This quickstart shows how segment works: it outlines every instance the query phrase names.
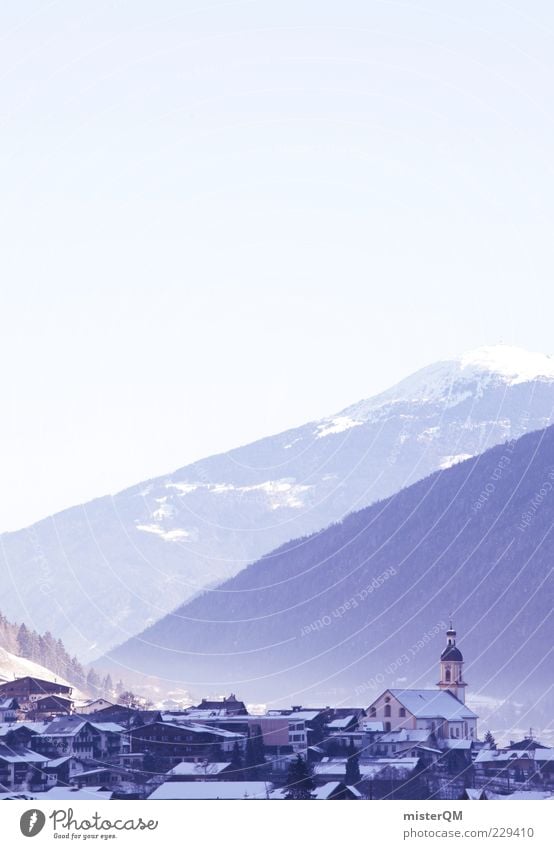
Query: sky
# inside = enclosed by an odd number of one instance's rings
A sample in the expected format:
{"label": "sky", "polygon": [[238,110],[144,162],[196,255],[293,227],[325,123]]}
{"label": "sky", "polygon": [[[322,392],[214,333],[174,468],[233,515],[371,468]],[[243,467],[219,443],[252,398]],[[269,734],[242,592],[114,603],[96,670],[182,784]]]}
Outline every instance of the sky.
{"label": "sky", "polygon": [[189,462],[331,413],[387,387],[427,363],[498,341],[554,354],[553,319],[554,128],[552,108],[554,9],[551,3],[490,0],[401,2],[303,0],[254,2],[105,0],[89,3],[5,0],[0,10],[0,288],[0,445],[0,530],[15,530],[58,510],[183,466]]}

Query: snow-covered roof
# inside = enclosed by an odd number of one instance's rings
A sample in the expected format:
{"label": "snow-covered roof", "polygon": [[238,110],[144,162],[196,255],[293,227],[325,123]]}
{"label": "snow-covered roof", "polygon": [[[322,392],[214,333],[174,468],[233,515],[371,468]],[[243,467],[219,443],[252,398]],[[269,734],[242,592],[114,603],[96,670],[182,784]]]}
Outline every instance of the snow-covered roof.
{"label": "snow-covered roof", "polygon": [[13,763],[37,763],[45,764],[49,758],[30,749],[23,747],[15,749],[4,744],[0,744],[0,759],[6,762]]}
{"label": "snow-covered roof", "polygon": [[167,775],[178,776],[210,776],[217,775],[230,766],[230,762],[207,763],[201,762],[192,763],[190,762],[183,762],[178,764],[167,772]]}
{"label": "snow-covered roof", "polygon": [[505,795],[497,794],[487,790],[486,795],[488,800],[504,800],[508,801],[517,800],[554,800],[554,795],[549,791],[515,791],[512,793]]}
{"label": "snow-covered roof", "polygon": [[333,720],[327,724],[327,729],[338,729],[340,730],[345,728],[356,718],[352,715],[351,715]]}
{"label": "snow-covered roof", "polygon": [[49,761],[46,765],[49,768],[57,768],[67,761],[71,760],[72,756],[68,755],[69,756],[63,756]]}
{"label": "snow-covered roof", "polygon": [[515,750],[499,750],[501,751],[485,748],[479,751],[475,759],[475,763],[501,763],[516,762],[519,760],[532,760],[536,762],[554,762],[554,749]]}
{"label": "snow-covered roof", "polygon": [[90,725],[99,730],[103,732],[121,733],[125,731],[124,727],[117,723],[113,722],[101,722],[91,721]]}
{"label": "snow-covered roof", "polygon": [[392,770],[402,775],[412,772],[416,767],[420,759],[415,757],[413,758],[396,758],[392,759],[382,758],[360,761],[359,766],[361,776],[364,780],[375,778],[384,770]]}
{"label": "snow-covered roof", "polygon": [[324,784],[318,787],[314,790],[312,794],[314,799],[319,800],[325,800],[329,799],[332,795],[340,786],[341,782],[336,781],[332,781]]}
{"label": "snow-covered roof", "polygon": [[182,730],[187,730],[196,733],[209,733],[227,739],[234,739],[238,740],[244,738],[244,734],[237,732],[228,731],[211,725],[206,725],[189,720],[187,721],[177,721],[175,717],[172,717],[171,721],[163,719],[165,715],[162,717],[161,724],[176,727]]}
{"label": "snow-covered roof", "polygon": [[11,732],[22,728],[26,728],[37,734],[42,733],[48,724],[47,722],[41,721],[32,722],[28,721],[24,721],[22,722],[18,722],[0,723],[0,737],[4,737]]}
{"label": "snow-covered roof", "polygon": [[393,689],[388,691],[416,718],[439,718],[449,721],[460,721],[470,718],[477,718],[476,714],[448,690],[418,689]]}
{"label": "snow-covered roof", "polygon": [[152,800],[173,800],[182,799],[209,800],[267,799],[274,785],[259,781],[178,781],[170,781],[162,784],[157,788],[153,792],[148,798]]}
{"label": "snow-covered roof", "polygon": [[281,717],[293,721],[312,721],[320,715],[322,711],[320,710],[296,710],[292,711],[288,709],[281,710],[277,709],[272,709],[264,715],[271,718],[277,718]]}
{"label": "snow-covered roof", "polygon": [[401,729],[397,731],[388,732],[379,737],[377,741],[379,743],[391,743],[414,742],[424,742],[429,738],[430,732],[425,729]]}
{"label": "snow-covered roof", "polygon": [[77,788],[57,786],[47,791],[43,792],[33,793],[32,798],[45,801],[56,800],[63,800],[72,801],[77,799],[98,801],[101,800],[111,800],[114,791],[104,790],[98,787]]}

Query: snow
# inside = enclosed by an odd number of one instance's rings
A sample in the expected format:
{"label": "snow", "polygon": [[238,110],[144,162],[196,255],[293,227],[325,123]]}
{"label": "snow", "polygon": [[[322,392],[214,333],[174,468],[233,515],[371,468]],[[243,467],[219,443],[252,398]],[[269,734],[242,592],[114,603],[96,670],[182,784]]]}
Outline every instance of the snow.
{"label": "snow", "polygon": [[[29,676],[62,684],[66,686],[72,687],[73,685],[41,665],[21,657],[12,654],[0,647],[0,683],[22,677]],[[74,689],[74,698],[83,695]]]}
{"label": "snow", "polygon": [[[310,485],[297,484],[292,478],[282,478],[284,479],[268,480],[257,484],[245,485],[235,485],[231,483],[220,482],[206,483],[167,483],[166,487],[170,487],[178,490],[180,494],[185,495],[197,490],[203,490],[211,494],[218,495],[236,494],[240,496],[259,493],[267,497],[269,509],[274,510],[285,507],[292,508],[299,508],[305,505],[301,496],[314,487]],[[157,524],[137,525],[139,529],[162,535],[162,530]],[[159,509],[152,514],[152,518],[158,518]]]}
{"label": "snow", "polygon": [[[480,395],[492,383],[509,386],[537,380],[554,381],[554,358],[549,356],[506,345],[481,347],[463,354],[453,360],[440,362],[424,367],[381,394],[355,404],[343,411],[334,420],[368,421],[375,418],[375,414],[389,407],[396,407],[400,404],[440,403],[442,409],[455,406],[463,401]],[[326,419],[320,427],[325,427]]]}
{"label": "snow", "polygon": [[472,454],[462,453],[460,454],[452,455],[448,455],[442,458],[440,465],[440,469],[446,469],[456,464],[464,461],[471,458]]}
{"label": "snow", "polygon": [[462,372],[477,374],[484,372],[490,372],[498,375],[505,379],[510,385],[541,379],[554,380],[554,359],[541,353],[529,351],[515,347],[503,345],[482,347],[462,355],[459,362]]}
{"label": "snow", "polygon": [[346,415],[342,415],[325,421],[317,426],[315,433],[317,439],[322,438],[333,434],[337,434],[358,426],[363,425],[363,421],[356,420]]}
{"label": "snow", "polygon": [[194,799],[199,800],[231,799],[235,800],[244,799],[267,799],[274,785],[258,781],[197,781],[173,781],[163,783],[150,795],[149,799],[156,800]]}
{"label": "snow", "polygon": [[135,524],[136,529],[141,531],[158,535],[163,539],[170,542],[182,540],[190,537],[190,533],[184,529],[180,528],[175,528],[168,530],[166,530],[157,523],[147,524],[139,524]]}

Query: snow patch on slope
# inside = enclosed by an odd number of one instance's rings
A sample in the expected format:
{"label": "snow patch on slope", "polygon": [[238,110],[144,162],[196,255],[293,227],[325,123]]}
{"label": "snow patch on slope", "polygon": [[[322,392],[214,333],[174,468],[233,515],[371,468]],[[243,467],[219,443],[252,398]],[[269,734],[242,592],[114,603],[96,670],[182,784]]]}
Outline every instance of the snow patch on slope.
{"label": "snow patch on slope", "polygon": [[[285,507],[299,508],[305,505],[301,495],[313,488],[313,485],[304,485],[298,484],[292,479],[287,478],[267,481],[258,484],[246,485],[236,485],[229,483],[208,483],[171,482],[166,483],[166,487],[176,489],[180,495],[186,495],[199,490],[204,490],[212,494],[219,495],[235,494],[241,496],[258,493],[263,494],[268,502],[270,509],[274,510]],[[140,529],[158,532],[152,525],[144,525]],[[155,511],[154,516],[159,511]]]}
{"label": "snow patch on slope", "polygon": [[322,438],[333,434],[337,434],[361,425],[365,422],[356,420],[348,416],[337,416],[337,417],[327,420],[317,426],[315,433],[316,438]]}

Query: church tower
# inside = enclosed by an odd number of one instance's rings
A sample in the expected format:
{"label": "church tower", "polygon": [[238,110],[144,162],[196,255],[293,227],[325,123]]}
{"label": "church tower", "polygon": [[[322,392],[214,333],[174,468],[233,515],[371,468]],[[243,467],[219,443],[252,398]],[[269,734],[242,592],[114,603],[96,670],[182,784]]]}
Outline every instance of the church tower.
{"label": "church tower", "polygon": [[447,639],[447,644],[440,657],[440,680],[437,686],[442,690],[448,690],[462,702],[465,703],[465,689],[467,685],[463,679],[463,657],[456,645],[456,632],[452,626],[452,621],[446,633]]}

